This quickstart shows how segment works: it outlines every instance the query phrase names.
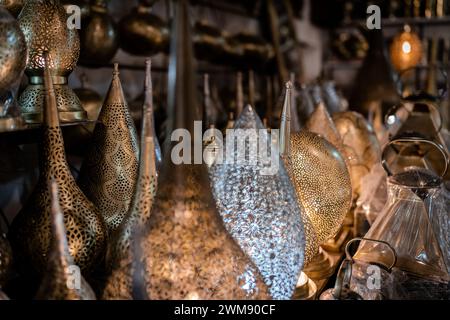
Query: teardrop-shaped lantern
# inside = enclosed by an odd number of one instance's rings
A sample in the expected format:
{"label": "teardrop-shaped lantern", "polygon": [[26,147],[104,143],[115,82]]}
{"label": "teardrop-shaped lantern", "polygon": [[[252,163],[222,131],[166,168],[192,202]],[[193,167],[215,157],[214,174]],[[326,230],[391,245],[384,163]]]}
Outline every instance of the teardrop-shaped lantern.
{"label": "teardrop-shaped lantern", "polygon": [[146,224],[150,216],[157,183],[155,136],[153,121],[153,100],[150,64],[150,60],[147,60],[146,96],[143,110],[139,172],[135,193],[128,213],[121,227],[112,234],[110,244],[108,248],[107,260],[110,271],[102,297],[104,299],[132,299],[133,295],[132,291],[133,287],[133,237],[135,233],[135,229]]}
{"label": "teardrop-shaped lantern", "polygon": [[12,264],[12,253],[11,248],[6,238],[3,234],[0,233],[0,288],[5,285],[8,280]]}
{"label": "teardrop-shaped lantern", "polygon": [[167,23],[160,18],[152,13],[152,6],[155,0],[139,0],[139,5],[129,14],[122,18],[119,24],[120,46],[123,50],[131,54],[149,56],[164,51],[168,48],[169,40],[169,29]]}
{"label": "teardrop-shaped lantern", "polygon": [[[235,132],[240,132],[238,136],[232,135],[227,135],[227,139],[246,141],[246,137],[250,137],[252,145],[248,144],[241,151],[238,147],[231,150],[224,149],[226,157],[223,163],[214,164],[210,171],[210,177],[217,206],[227,229],[247,255],[252,259],[260,271],[269,289],[272,299],[290,299],[295,288],[299,274],[303,266],[305,241],[302,219],[301,210],[297,204],[297,198],[286,170],[279,157],[276,145],[272,144],[271,136],[263,125],[257,114],[251,106],[247,106],[237,121],[234,128]],[[252,159],[238,159],[245,154],[251,154],[253,145],[258,147],[258,154]],[[269,155],[260,153],[266,151],[269,144],[274,155],[267,164]],[[227,146],[234,146],[234,142],[227,141]]]}
{"label": "teardrop-shaped lantern", "polygon": [[0,0],[0,6],[4,6],[14,17],[17,17],[22,9],[22,8],[24,4],[25,0]]}
{"label": "teardrop-shaped lantern", "polygon": [[[22,272],[29,274],[35,271],[42,273],[48,259],[47,255],[51,242],[50,217],[51,208],[50,197],[47,182],[54,179],[58,186],[60,199],[60,205],[63,211],[64,215],[70,254],[74,259],[75,263],[85,272],[91,271],[102,257],[104,253],[106,232],[103,220],[98,210],[79,189],[70,171],[64,151],[64,144],[56,107],[56,96],[50,71],[46,66],[45,77],[46,84],[44,117],[45,123],[42,128],[42,135],[40,155],[40,175],[37,186],[28,201],[13,221],[8,235],[20,266],[28,266]],[[48,54],[44,54],[45,64],[50,65]],[[34,269],[29,269],[30,264]]]}
{"label": "teardrop-shaped lantern", "polygon": [[342,225],[344,219],[351,206],[352,192],[350,176],[345,162],[343,157],[333,145],[323,138],[313,133],[307,132],[300,133],[291,135],[291,150],[290,159],[291,163],[290,167],[293,183],[306,214],[310,218],[318,237],[319,245],[336,234]]}
{"label": "teardrop-shaped lantern", "polygon": [[[209,184],[208,174],[206,166],[190,162],[175,164],[180,146],[168,139],[166,153],[153,208],[147,229],[142,241],[142,249],[144,256],[147,294],[152,299],[264,299],[269,297],[268,290],[256,268],[227,232],[216,209]],[[175,129],[184,129],[184,139],[194,138],[194,131],[201,131],[201,125],[193,122],[201,119],[201,113],[195,93],[195,72],[193,68],[193,52],[187,0],[179,0],[176,5],[172,29],[171,53],[169,67],[169,112],[172,122],[168,131],[168,137]],[[194,140],[184,141],[184,146],[194,148]],[[202,155],[201,139],[194,154]],[[187,156],[192,152],[184,150],[183,154]]]}
{"label": "teardrop-shaped lantern", "polygon": [[[95,300],[95,295],[92,289],[82,276],[80,269],[74,262],[72,257],[69,252],[68,243],[66,235],[66,229],[64,223],[64,216],[59,201],[58,188],[56,182],[52,181],[49,185],[50,189],[51,207],[51,229],[52,239],[50,249],[48,255],[48,260],[43,279],[35,299],[42,300]],[[76,279],[73,281],[70,279]]]}
{"label": "teardrop-shaped lantern", "polygon": [[63,6],[56,0],[26,1],[18,20],[25,37],[28,49],[28,57],[26,69],[26,73],[29,79],[29,84],[19,98],[19,103],[24,118],[27,123],[40,123],[43,119],[44,100],[45,96],[44,83],[44,52],[48,50],[51,60],[49,67],[52,71],[52,79],[55,90],[58,111],[61,122],[73,122],[87,119],[87,114],[83,109],[80,101],[68,84],[68,77],[75,67],[78,60],[80,47],[78,32],[75,28],[69,28],[68,16]]}
{"label": "teardrop-shaped lantern", "polygon": [[311,132],[315,133],[321,136],[331,143],[345,156],[342,140],[333,121],[324,104],[323,103],[319,103],[311,115],[306,124],[306,129]]}
{"label": "teardrop-shaped lantern", "polygon": [[107,1],[105,0],[94,0],[92,5],[90,6],[89,15],[81,21],[82,27],[80,30],[80,42],[81,46],[80,57],[80,63],[90,65],[90,64],[107,63],[114,57],[119,47],[118,33],[116,25],[112,17],[108,14]]}
{"label": "teardrop-shaped lantern", "polygon": [[138,174],[138,164],[139,152],[138,141],[135,127],[127,106],[119,77],[118,64],[115,64],[112,82],[100,113],[93,135],[92,143],[81,168],[79,180],[79,185],[89,199],[95,204],[102,214],[109,232],[113,231],[119,227],[130,206]]}
{"label": "teardrop-shaped lantern", "polygon": [[[289,81],[286,85],[286,89],[284,98],[284,102],[281,115],[280,133],[279,142],[280,146],[279,151],[290,178],[293,186],[295,187],[294,177],[292,175],[291,149],[291,123],[290,125],[292,106],[291,107],[292,99],[292,85]],[[306,213],[303,208],[303,205],[297,193],[297,198],[298,207],[302,209],[301,215],[304,227],[305,239],[306,242],[305,247],[305,253],[304,264],[307,265],[317,253],[319,248],[319,244],[317,234],[314,226],[310,218]]]}
{"label": "teardrop-shaped lantern", "polygon": [[355,112],[343,112],[334,114],[333,117],[336,127],[342,139],[351,175],[353,192],[353,199],[356,200],[361,192],[361,179],[370,172],[372,168],[375,164],[380,162],[381,156],[381,150],[376,136],[371,125],[367,122],[363,116]]}
{"label": "teardrop-shaped lantern", "polygon": [[0,5],[0,96],[0,132],[14,130],[23,126],[23,120],[16,102],[16,92],[23,74],[25,68],[27,55],[27,50],[25,38],[20,28],[18,23],[5,8]]}

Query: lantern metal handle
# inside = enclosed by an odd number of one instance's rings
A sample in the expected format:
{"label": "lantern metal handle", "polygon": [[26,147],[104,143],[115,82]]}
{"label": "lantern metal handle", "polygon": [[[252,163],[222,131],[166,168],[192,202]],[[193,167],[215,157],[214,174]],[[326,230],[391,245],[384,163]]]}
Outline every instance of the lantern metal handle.
{"label": "lantern metal handle", "polygon": [[345,249],[346,260],[350,260],[354,264],[354,260],[349,251],[350,247],[351,244],[358,241],[365,241],[374,242],[386,245],[392,253],[393,258],[393,262],[392,263],[387,269],[388,272],[390,272],[396,264],[398,259],[395,249],[387,242],[382,240],[378,240],[367,238],[362,237],[360,238],[354,238],[349,241],[346,246]]}
{"label": "lantern metal handle", "polygon": [[439,144],[433,141],[416,136],[402,136],[395,139],[386,144],[383,150],[382,155],[382,165],[386,172],[387,172],[388,176],[392,176],[393,174],[389,167],[389,165],[386,159],[387,152],[390,146],[397,151],[397,149],[393,147],[394,143],[402,142],[403,143],[415,143],[413,144],[423,143],[431,145],[441,153],[444,163],[444,168],[441,173],[437,173],[442,179],[446,174],[448,169],[449,159],[447,153],[443,147]]}
{"label": "lantern metal handle", "polygon": [[[393,106],[389,109],[384,118],[385,124],[388,124],[389,117],[394,116],[395,116],[396,111],[401,109],[404,108],[408,113],[408,117],[411,113],[411,111],[409,111],[406,107],[404,103],[400,103]],[[439,119],[439,123],[436,129],[436,133],[438,133],[442,130],[443,126],[443,117],[441,113],[434,103],[424,103],[433,111],[438,114]],[[413,102],[414,105],[418,102]]]}

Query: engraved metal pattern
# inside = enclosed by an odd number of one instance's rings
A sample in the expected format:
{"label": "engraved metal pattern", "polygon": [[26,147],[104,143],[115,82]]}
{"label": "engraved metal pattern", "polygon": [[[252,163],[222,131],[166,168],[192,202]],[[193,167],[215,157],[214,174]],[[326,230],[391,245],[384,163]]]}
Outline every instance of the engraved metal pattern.
{"label": "engraved metal pattern", "polygon": [[120,225],[129,208],[133,196],[138,174],[138,166],[139,152],[138,141],[135,127],[128,109],[128,105],[125,100],[116,65],[111,85],[101,111],[94,131],[92,144],[86,156],[80,172],[79,185],[91,201],[98,207],[104,218],[109,232],[116,230]]}
{"label": "engraved metal pattern", "polygon": [[[141,244],[144,260],[146,294],[152,299],[266,299],[270,297],[268,290],[260,274],[249,258],[241,250],[226,230],[217,211],[210,188],[206,165],[184,164],[177,165],[172,162],[169,151],[167,151],[159,180],[152,213]],[[187,0],[181,0],[176,3],[175,15],[173,19],[171,49],[169,72],[172,81],[169,81],[168,108],[172,122],[169,129],[186,128],[192,135],[194,132],[194,121],[201,119],[201,114],[195,94],[195,72],[193,66],[193,52]],[[172,142],[166,150],[170,150],[176,144]]]}
{"label": "engraved metal pattern", "polygon": [[352,191],[350,177],[344,160],[335,147],[324,139],[313,133],[307,132],[303,132],[291,135],[291,145],[292,151],[290,157],[290,164],[291,176],[298,196],[304,207],[304,211],[311,221],[317,234],[319,245],[333,236],[338,232],[351,205]]}
{"label": "engraved metal pattern", "polygon": [[150,62],[148,59],[147,63],[146,96],[143,109],[143,118],[141,140],[141,146],[139,168],[139,175],[133,200],[126,218],[120,227],[112,234],[110,244],[108,248],[107,261],[110,269],[110,273],[102,296],[103,299],[133,299],[133,275],[135,271],[133,267],[134,251],[133,253],[135,232],[138,227],[146,225],[150,216],[157,185],[157,153],[155,141],[156,137],[153,124],[154,120],[153,115],[153,99],[152,86],[150,72]]}
{"label": "engraved metal pattern", "polygon": [[10,269],[11,271],[12,259],[12,253],[11,248],[7,240],[4,235],[0,234],[0,288],[5,285],[7,280],[8,280]]}
{"label": "engraved metal pattern", "polygon": [[[70,270],[76,270],[76,266],[69,252],[68,245],[64,223],[64,217],[59,202],[57,187],[56,183],[52,182],[50,186],[51,200],[51,223],[52,243],[48,255],[48,260],[45,274],[35,299],[42,300],[95,300],[95,294],[90,286],[81,275],[77,275],[80,277],[80,288],[68,287],[72,283],[70,278],[78,276]],[[77,282],[73,280],[73,285]]]}
{"label": "engraved metal pattern", "polygon": [[87,113],[82,109],[81,102],[67,85],[67,78],[75,67],[79,57],[80,45],[77,29],[69,29],[67,25],[67,15],[65,10],[58,0],[34,0],[27,1],[18,19],[27,44],[28,54],[26,73],[30,78],[30,85],[18,100],[26,122],[31,123],[37,123],[42,122],[43,94],[44,52],[48,52],[50,57],[49,67],[52,71],[52,75],[58,81],[54,81],[57,98],[57,108],[61,112],[60,119],[63,122],[81,121],[87,119]]}
{"label": "engraved metal pattern", "polygon": [[[299,274],[303,265],[305,240],[300,209],[297,204],[297,198],[289,177],[280,159],[280,167],[275,175],[265,175],[260,172],[266,166],[259,157],[256,163],[241,164],[227,163],[213,165],[210,171],[210,177],[217,206],[227,229],[246,254],[251,258],[260,271],[273,299],[290,299],[295,288]],[[259,134],[258,130],[266,129],[252,107],[247,106],[235,124],[234,130],[245,129],[255,130],[254,133]],[[265,131],[266,135],[257,139],[258,145],[267,144],[270,140],[270,134]],[[234,150],[230,155],[238,156],[238,150]],[[250,153],[248,144],[245,153]]]}
{"label": "engraved metal pattern", "polygon": [[104,253],[104,249],[106,233],[104,222],[97,208],[86,198],[77,185],[71,173],[66,159],[63,139],[56,108],[56,100],[49,70],[46,70],[46,107],[44,111],[46,123],[42,128],[42,137],[40,149],[40,175],[38,183],[28,201],[16,217],[11,226],[9,233],[11,244],[20,258],[24,259],[24,263],[32,265],[36,271],[43,273],[47,260],[47,253],[49,249],[51,240],[50,219],[50,196],[47,184],[48,180],[54,180],[58,186],[61,207],[64,213],[65,224],[69,245],[69,251],[75,262],[83,271],[90,272]]}
{"label": "engraved metal pattern", "polygon": [[17,82],[20,77],[21,77],[26,65],[27,50],[25,38],[17,22],[5,9],[1,7],[1,1],[0,3],[0,91],[10,89],[11,85]]}
{"label": "engraved metal pattern", "polygon": [[381,150],[375,133],[371,125],[365,120],[363,116],[355,112],[343,112],[334,114],[333,117],[336,127],[342,139],[349,168],[351,174],[353,193],[353,198],[356,200],[361,192],[361,179],[370,172],[373,166],[381,161]]}
{"label": "engraved metal pattern", "polygon": [[78,33],[76,29],[70,30],[67,26],[67,15],[64,7],[60,5],[59,0],[34,0],[27,1],[18,19],[21,28],[25,36],[28,48],[27,76],[43,76],[44,62],[43,54],[47,51],[51,58],[50,69],[55,71],[54,75],[63,76],[68,76],[75,67],[79,57],[80,45]]}

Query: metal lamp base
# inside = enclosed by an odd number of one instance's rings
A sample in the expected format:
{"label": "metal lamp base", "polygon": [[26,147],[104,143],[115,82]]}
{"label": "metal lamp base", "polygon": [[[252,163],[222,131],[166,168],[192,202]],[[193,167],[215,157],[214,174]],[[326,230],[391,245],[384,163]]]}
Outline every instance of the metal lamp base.
{"label": "metal lamp base", "polygon": [[[88,119],[87,113],[83,108],[80,100],[71,88],[67,84],[67,79],[59,77],[54,82],[54,86],[57,102],[57,106],[60,122],[67,123],[85,121]],[[35,77],[31,83],[21,95],[18,102],[21,109],[22,115],[27,124],[43,123],[43,114],[42,112],[45,100],[45,92],[43,83],[39,78]]]}
{"label": "metal lamp base", "polygon": [[317,292],[317,285],[303,272],[302,272],[298,281],[294,294],[293,299],[296,300],[313,300],[316,298]]}
{"label": "metal lamp base", "polygon": [[334,272],[334,269],[327,253],[320,247],[319,254],[315,256],[311,262],[305,267],[303,271],[310,277],[315,280],[319,280],[326,279],[332,276]]}

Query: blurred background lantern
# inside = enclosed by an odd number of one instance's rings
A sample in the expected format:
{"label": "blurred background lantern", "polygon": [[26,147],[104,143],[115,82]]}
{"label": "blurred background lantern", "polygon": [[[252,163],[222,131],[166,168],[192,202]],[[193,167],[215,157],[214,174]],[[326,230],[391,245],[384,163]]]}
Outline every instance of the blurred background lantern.
{"label": "blurred background lantern", "polygon": [[409,25],[405,25],[402,32],[395,36],[391,44],[390,49],[390,53],[391,61],[395,69],[399,72],[403,71],[410,68],[417,66],[421,62],[423,51],[422,44],[420,39],[416,33],[412,31],[411,27]]}

